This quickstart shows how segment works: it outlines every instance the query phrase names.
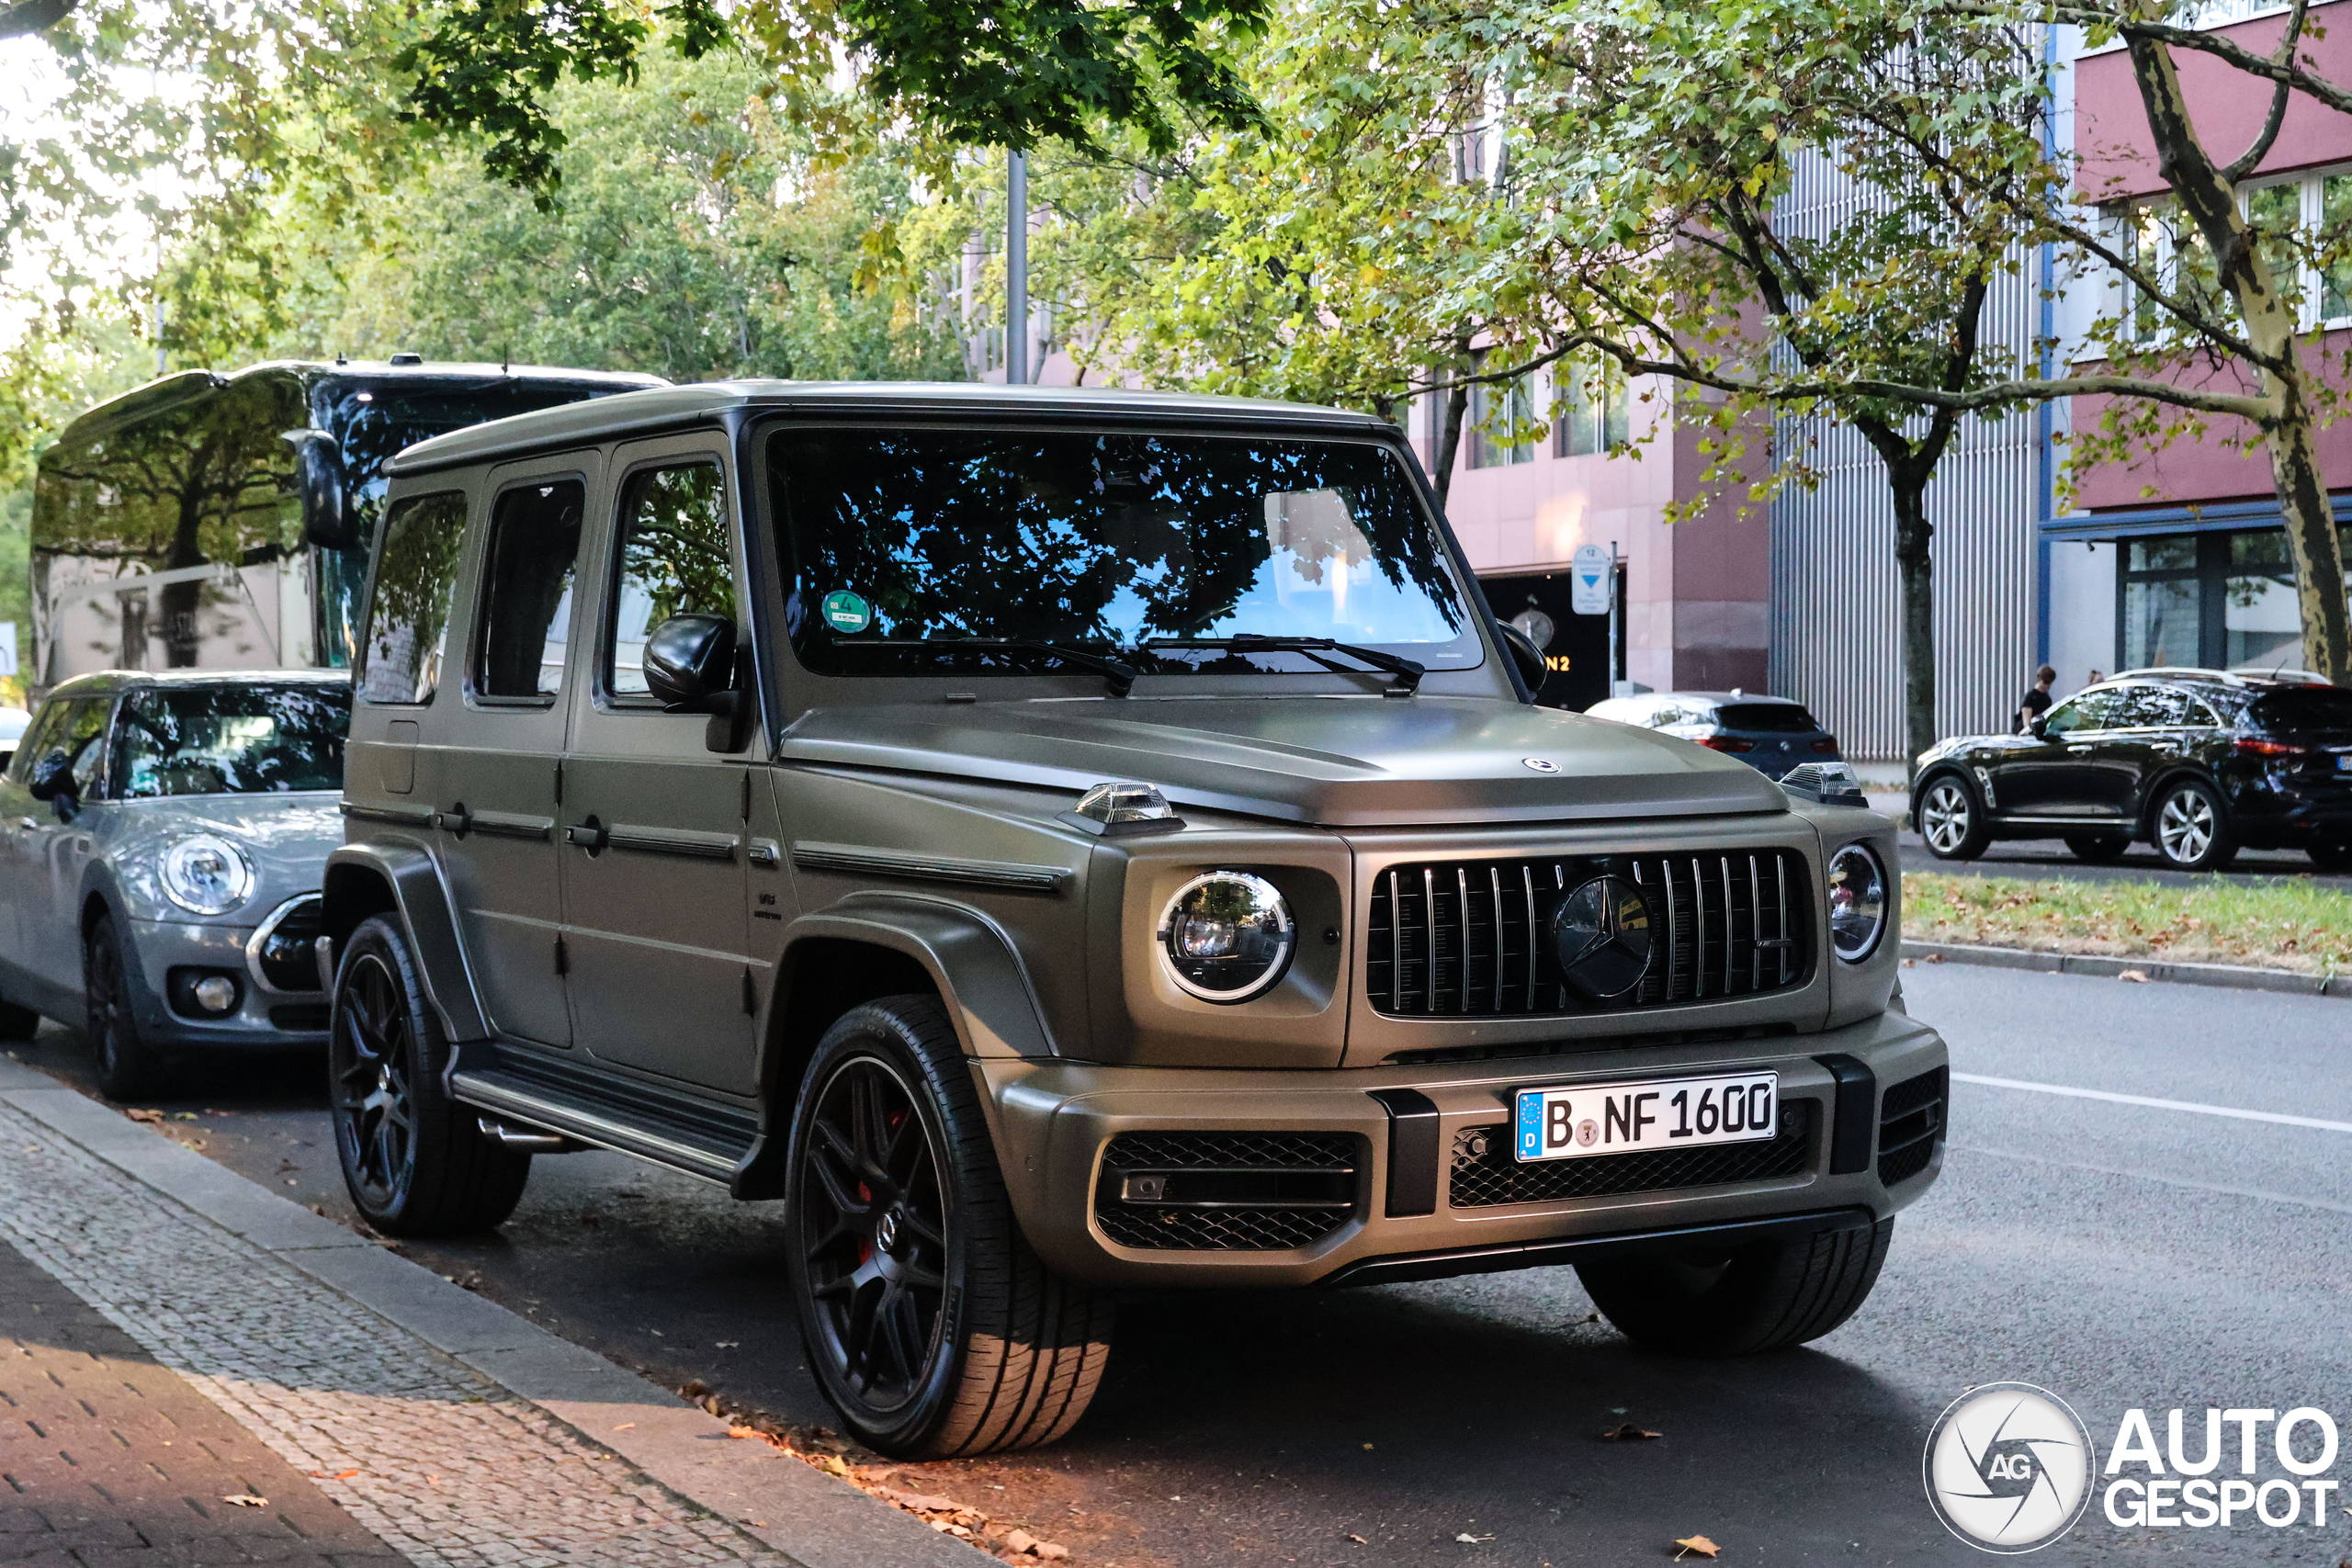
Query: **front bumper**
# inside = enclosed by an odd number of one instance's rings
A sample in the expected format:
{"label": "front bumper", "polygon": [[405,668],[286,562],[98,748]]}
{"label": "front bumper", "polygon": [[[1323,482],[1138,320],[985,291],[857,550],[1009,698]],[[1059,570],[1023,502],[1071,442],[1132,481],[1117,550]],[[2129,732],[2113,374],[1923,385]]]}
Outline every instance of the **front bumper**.
{"label": "front bumper", "polygon": [[[171,921],[132,920],[127,939],[141,996],[135,1000],[141,1033],[149,1043],[168,1048],[267,1049],[315,1045],[325,1042],[324,996],[318,992],[287,992],[269,989],[251,970],[246,947],[254,931],[253,927]],[[239,985],[238,1005],[231,1012],[215,1017],[192,1017],[173,1010],[169,1000],[171,973],[175,969],[201,970],[231,976]]]}
{"label": "front bumper", "polygon": [[[1884,1217],[1924,1193],[1940,1169],[1943,1141],[1939,1111],[1931,1147],[1921,1146],[1890,1183],[1880,1179],[1880,1120],[1888,1090],[1949,1068],[1946,1048],[1935,1031],[1897,1012],[1812,1035],[1595,1050],[1465,1064],[1320,1072],[1110,1067],[1039,1059],[973,1062],[1017,1217],[1047,1264],[1073,1278],[1102,1285],[1292,1286],[1361,1279],[1426,1277],[1574,1260],[1568,1243],[1767,1223],[1823,1229]],[[1455,1207],[1453,1179],[1457,1136],[1467,1129],[1503,1129],[1514,1089],[1750,1070],[1777,1070],[1784,1118],[1803,1104],[1805,1148],[1786,1172],[1715,1183],[1539,1201]],[[1119,1184],[1103,1180],[1105,1154],[1114,1137],[1132,1133],[1318,1134],[1353,1139],[1352,1205],[1335,1227],[1306,1245],[1277,1250],[1192,1250],[1125,1246],[1105,1231],[1100,1212]]]}

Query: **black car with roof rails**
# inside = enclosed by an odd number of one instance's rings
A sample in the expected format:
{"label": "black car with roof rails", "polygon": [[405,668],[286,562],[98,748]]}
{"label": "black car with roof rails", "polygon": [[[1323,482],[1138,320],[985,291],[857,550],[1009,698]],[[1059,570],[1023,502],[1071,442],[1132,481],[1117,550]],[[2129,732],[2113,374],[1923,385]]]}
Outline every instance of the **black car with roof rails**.
{"label": "black car with roof rails", "polygon": [[2191,871],[2223,869],[2242,848],[2301,848],[2321,870],[2352,869],[2352,691],[2303,677],[2251,675],[2212,670],[2165,668],[2127,671],[2057,703],[2029,733],[1949,739],[1920,756],[1914,776],[1912,817],[1930,853],[1944,860],[1973,860],[1995,840],[2061,837],[2078,858],[2095,863],[2115,860],[2134,841],[2149,841],[2167,865]]}

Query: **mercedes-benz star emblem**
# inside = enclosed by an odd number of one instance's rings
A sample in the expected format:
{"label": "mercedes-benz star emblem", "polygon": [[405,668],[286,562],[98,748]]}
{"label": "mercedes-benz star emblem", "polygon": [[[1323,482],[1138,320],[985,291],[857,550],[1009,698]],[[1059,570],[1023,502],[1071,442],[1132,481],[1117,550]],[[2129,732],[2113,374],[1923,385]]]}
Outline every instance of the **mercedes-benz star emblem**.
{"label": "mercedes-benz star emblem", "polygon": [[1625,995],[1639,984],[1649,965],[1654,945],[1649,908],[1640,886],[1606,874],[1584,882],[1563,897],[1553,918],[1555,952],[1568,986],[1589,1000],[1604,1000]]}
{"label": "mercedes-benz star emblem", "polygon": [[1560,771],[1558,764],[1545,758],[1534,757],[1522,758],[1523,765],[1533,771],[1544,773],[1556,773]]}

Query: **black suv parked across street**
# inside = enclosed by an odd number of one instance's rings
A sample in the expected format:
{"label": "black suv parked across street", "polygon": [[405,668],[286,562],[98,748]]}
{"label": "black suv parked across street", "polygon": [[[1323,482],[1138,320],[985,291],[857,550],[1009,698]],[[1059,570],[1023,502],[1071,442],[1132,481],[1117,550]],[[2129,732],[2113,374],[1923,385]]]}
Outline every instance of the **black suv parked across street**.
{"label": "black suv parked across street", "polygon": [[2265,678],[2215,671],[2169,668],[2128,671],[2057,704],[2029,734],[1949,739],[1919,757],[1913,791],[1913,819],[1931,853],[1941,859],[1973,860],[1996,839],[2062,837],[2077,857],[2094,863],[2115,859],[2134,840],[2147,840],[2170,866],[2191,871],[2224,868],[2241,848],[2302,848],[2322,870],[2352,867],[2352,691],[2304,679]]}

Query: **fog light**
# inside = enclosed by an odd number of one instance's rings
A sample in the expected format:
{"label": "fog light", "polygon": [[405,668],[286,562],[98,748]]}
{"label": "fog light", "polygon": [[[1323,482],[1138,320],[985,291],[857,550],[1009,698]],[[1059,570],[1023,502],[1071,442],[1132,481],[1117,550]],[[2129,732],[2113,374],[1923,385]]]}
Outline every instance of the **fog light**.
{"label": "fog light", "polygon": [[191,994],[198,1006],[207,1012],[217,1014],[227,1013],[234,1009],[238,1000],[238,990],[234,982],[226,976],[211,976],[199,980],[191,987]]}

